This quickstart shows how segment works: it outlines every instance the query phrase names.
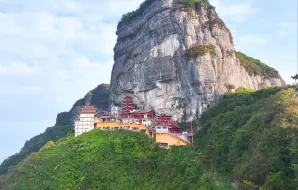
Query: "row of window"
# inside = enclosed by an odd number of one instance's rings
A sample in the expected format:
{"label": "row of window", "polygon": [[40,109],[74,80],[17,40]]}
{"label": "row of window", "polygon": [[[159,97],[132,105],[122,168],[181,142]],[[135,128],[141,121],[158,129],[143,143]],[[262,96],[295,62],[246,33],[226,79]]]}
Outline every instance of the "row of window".
{"label": "row of window", "polygon": [[139,128],[135,127],[129,128],[131,127],[102,127],[98,129],[105,130],[120,130],[120,129],[133,131],[138,132],[146,133],[146,130],[142,129],[141,131]]}
{"label": "row of window", "polygon": [[94,121],[94,118],[80,118],[80,121]]}
{"label": "row of window", "polygon": [[81,114],[80,117],[94,117],[94,114]]}
{"label": "row of window", "polygon": [[75,125],[93,125],[95,123],[93,122],[76,122]]}

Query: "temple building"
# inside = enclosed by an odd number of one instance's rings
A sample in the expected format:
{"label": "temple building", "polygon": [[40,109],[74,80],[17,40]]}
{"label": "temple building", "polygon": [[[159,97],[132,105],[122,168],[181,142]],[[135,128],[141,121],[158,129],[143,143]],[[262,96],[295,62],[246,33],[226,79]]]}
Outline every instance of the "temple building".
{"label": "temple building", "polygon": [[78,136],[85,132],[87,132],[93,129],[94,129],[95,115],[97,114],[95,106],[85,106],[81,108],[78,119],[74,121],[75,131],[75,136]]}
{"label": "temple building", "polygon": [[82,133],[87,132],[95,128],[102,130],[128,130],[134,132],[140,132],[145,134],[152,138],[155,143],[164,148],[169,148],[172,146],[186,146],[191,144],[192,134],[190,133],[183,132],[178,125],[171,116],[163,114],[155,114],[153,110],[136,110],[133,103],[133,99],[129,96],[125,96],[123,100],[122,107],[117,107],[113,106],[110,111],[106,111],[96,112],[96,107],[92,106],[86,106],[82,108],[80,114],[79,118],[75,122],[75,136],[81,135]]}

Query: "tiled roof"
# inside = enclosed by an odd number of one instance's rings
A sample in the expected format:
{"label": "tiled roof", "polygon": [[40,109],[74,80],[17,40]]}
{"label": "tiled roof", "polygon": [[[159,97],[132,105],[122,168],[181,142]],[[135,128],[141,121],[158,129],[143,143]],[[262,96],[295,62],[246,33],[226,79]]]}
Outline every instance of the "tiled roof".
{"label": "tiled roof", "polygon": [[96,112],[96,107],[94,106],[84,106],[81,111],[84,112]]}

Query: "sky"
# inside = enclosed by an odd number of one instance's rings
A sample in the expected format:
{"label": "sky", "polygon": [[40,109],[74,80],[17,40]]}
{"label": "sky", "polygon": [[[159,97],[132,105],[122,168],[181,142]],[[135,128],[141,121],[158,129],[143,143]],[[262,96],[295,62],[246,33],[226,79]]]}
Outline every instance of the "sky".
{"label": "sky", "polygon": [[[116,42],[116,26],[122,14],[136,9],[143,0],[38,0],[0,0],[0,122],[0,162],[9,156],[19,151],[26,140],[41,133],[48,127],[54,125],[57,113],[69,110],[76,100],[80,99],[90,90],[102,83],[109,83],[113,62],[113,48]],[[292,83],[289,77],[295,74],[297,66],[297,0],[286,0],[282,2],[278,0],[209,0],[216,8],[219,15],[224,21],[232,33],[236,49],[256,58],[277,69],[281,75],[288,83]]]}

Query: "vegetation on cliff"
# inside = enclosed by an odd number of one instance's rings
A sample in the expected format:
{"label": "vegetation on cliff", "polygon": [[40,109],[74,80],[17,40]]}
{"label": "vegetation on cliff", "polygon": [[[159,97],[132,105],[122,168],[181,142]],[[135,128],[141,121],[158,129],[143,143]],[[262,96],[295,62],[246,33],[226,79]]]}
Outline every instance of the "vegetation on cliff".
{"label": "vegetation on cliff", "polygon": [[[101,84],[89,92],[90,93],[92,94],[91,100],[91,104],[96,106],[97,108],[101,110],[105,110],[109,109],[109,101],[110,89],[110,85],[108,84]],[[88,94],[85,97],[79,100],[75,103],[70,111],[66,112],[59,113],[57,116],[56,123],[56,125],[72,125],[72,124],[74,117],[74,110],[76,107],[80,107],[85,105],[85,100]]]}
{"label": "vegetation on cliff", "polygon": [[255,74],[256,75],[264,76],[266,78],[279,78],[279,74],[278,71],[271,67],[263,63],[259,60],[248,56],[243,53],[239,52],[236,52],[236,55],[238,59],[239,59],[241,63],[251,75]]}
{"label": "vegetation on cliff", "polygon": [[205,176],[198,160],[198,152],[188,147],[173,148],[170,151],[157,148],[155,144],[148,137],[143,134],[124,131],[111,132],[107,131],[94,130],[77,138],[71,137],[67,137],[37,153],[33,154],[22,162],[19,166],[11,170],[5,178],[0,184],[8,189],[110,189],[122,189],[124,190],[141,189],[230,189],[220,180]]}
{"label": "vegetation on cliff", "polygon": [[189,57],[199,57],[204,56],[208,54],[210,54],[210,53],[214,48],[214,46],[210,45],[197,45],[192,47],[186,51],[186,55]]}
{"label": "vegetation on cliff", "polygon": [[282,90],[275,88],[262,90],[257,92],[242,89],[238,89],[236,94],[227,94],[220,103],[212,108],[202,116],[200,128],[195,137],[197,146],[201,151],[201,160],[203,165],[211,172],[215,172],[227,175],[236,179],[249,181],[253,184],[258,185],[268,184],[272,189],[285,190],[295,189],[298,185],[298,100],[293,96],[294,92],[291,88]]}
{"label": "vegetation on cliff", "polygon": [[175,0],[176,3],[179,3],[184,5],[188,7],[192,7],[196,4],[200,4],[201,6],[210,8],[214,8],[214,6],[212,6],[208,0]]}
{"label": "vegetation on cliff", "polygon": [[[123,23],[128,22],[137,17],[141,16],[146,10],[155,0],[145,0],[139,7],[139,8],[134,11],[126,13],[127,14],[122,15],[122,17],[119,23],[118,22],[118,26]],[[192,7],[196,4],[198,3],[202,6],[210,8],[214,8],[209,2],[208,0],[175,0],[176,3],[181,4],[187,7]]]}
{"label": "vegetation on cliff", "polygon": [[146,0],[142,3],[141,3],[138,9],[134,11],[126,13],[127,14],[122,15],[122,17],[118,25],[123,24],[121,23],[127,22],[133,19],[134,18],[139,16],[143,14],[145,11],[155,0]]}

